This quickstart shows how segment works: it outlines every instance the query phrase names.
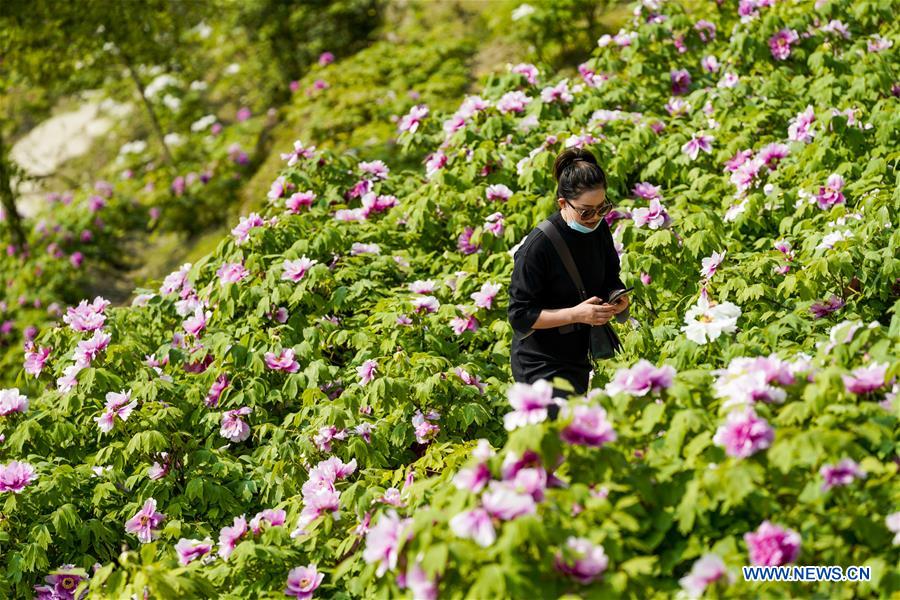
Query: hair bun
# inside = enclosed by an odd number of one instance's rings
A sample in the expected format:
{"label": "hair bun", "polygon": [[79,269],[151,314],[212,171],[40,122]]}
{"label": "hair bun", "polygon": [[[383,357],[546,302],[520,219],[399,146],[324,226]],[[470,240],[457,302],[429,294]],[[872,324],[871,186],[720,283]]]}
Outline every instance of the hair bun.
{"label": "hair bun", "polygon": [[554,172],[555,178],[558,182],[565,171],[573,166],[576,162],[583,161],[599,167],[595,156],[589,151],[583,148],[574,147],[565,150],[560,153],[556,159],[554,166]]}

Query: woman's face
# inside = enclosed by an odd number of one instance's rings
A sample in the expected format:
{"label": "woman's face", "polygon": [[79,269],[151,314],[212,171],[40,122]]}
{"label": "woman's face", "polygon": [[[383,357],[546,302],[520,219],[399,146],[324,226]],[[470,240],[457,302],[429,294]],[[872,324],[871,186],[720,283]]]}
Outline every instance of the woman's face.
{"label": "woman's face", "polygon": [[593,227],[602,217],[597,213],[592,214],[589,219],[583,219],[580,214],[580,210],[601,208],[606,202],[606,190],[601,188],[599,189],[585,191],[576,198],[567,202],[565,198],[558,198],[558,204],[567,222],[574,220],[588,227]]}

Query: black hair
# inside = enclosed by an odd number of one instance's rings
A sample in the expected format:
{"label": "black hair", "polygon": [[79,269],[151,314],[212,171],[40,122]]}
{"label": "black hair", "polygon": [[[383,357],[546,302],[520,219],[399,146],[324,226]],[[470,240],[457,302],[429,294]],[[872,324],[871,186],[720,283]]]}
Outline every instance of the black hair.
{"label": "black hair", "polygon": [[607,189],[607,181],[605,173],[599,165],[593,153],[585,149],[573,147],[564,150],[557,156],[554,166],[554,174],[558,183],[557,196],[569,200],[573,200],[586,191],[598,189]]}

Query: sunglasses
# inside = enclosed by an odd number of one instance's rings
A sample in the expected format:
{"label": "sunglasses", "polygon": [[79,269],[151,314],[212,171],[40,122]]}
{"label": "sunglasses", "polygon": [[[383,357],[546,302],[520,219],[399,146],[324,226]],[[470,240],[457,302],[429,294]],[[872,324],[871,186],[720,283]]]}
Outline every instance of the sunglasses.
{"label": "sunglasses", "polygon": [[598,215],[602,217],[609,213],[614,206],[610,203],[606,202],[599,207],[595,208],[581,209],[575,207],[565,198],[565,202],[574,210],[579,214],[581,219],[591,219],[594,215]]}

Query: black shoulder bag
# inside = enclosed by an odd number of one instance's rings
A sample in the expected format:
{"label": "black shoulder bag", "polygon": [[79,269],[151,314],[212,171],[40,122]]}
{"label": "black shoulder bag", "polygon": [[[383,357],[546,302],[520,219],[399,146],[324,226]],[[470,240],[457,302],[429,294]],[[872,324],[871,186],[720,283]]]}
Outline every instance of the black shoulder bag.
{"label": "black shoulder bag", "polygon": [[[569,249],[554,225],[550,220],[544,220],[537,226],[551,241],[579,292],[582,301],[588,299],[584,285]],[[617,351],[621,349],[621,342],[609,322],[599,326],[590,326],[590,349],[593,359],[603,359],[613,357]],[[567,333],[575,329],[575,324],[570,324],[559,328],[560,333]],[[533,333],[533,328],[524,338]]]}

